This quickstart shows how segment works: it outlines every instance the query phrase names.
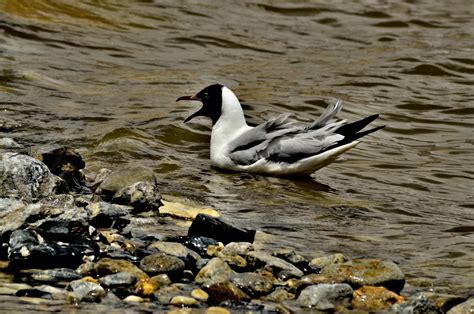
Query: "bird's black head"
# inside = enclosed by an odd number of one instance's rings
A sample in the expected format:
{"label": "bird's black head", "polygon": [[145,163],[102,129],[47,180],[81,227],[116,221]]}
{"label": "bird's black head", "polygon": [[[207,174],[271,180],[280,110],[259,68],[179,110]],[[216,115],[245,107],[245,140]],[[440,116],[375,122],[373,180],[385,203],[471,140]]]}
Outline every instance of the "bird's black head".
{"label": "bird's black head", "polygon": [[213,125],[217,122],[221,114],[222,108],[222,85],[218,84],[214,84],[207,87],[202,90],[196,94],[192,96],[183,96],[178,98],[177,101],[184,100],[190,100],[201,101],[203,105],[201,109],[194,113],[192,115],[185,119],[185,123],[197,116],[205,116],[211,118]]}

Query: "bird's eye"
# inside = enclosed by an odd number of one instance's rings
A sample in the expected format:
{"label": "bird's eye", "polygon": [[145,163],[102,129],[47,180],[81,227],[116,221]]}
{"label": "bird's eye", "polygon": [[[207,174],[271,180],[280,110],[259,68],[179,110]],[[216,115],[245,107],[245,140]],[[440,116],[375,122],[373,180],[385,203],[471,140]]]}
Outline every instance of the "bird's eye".
{"label": "bird's eye", "polygon": [[210,98],[209,97],[208,93],[204,93],[203,97],[206,99]]}

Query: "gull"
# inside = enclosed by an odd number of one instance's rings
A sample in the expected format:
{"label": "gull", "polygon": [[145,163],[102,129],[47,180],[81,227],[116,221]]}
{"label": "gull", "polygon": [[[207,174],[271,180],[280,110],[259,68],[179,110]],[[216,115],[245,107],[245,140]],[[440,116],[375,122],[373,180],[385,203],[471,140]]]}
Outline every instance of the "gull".
{"label": "gull", "polygon": [[372,115],[355,122],[348,123],[344,120],[337,121],[334,119],[342,107],[341,100],[328,106],[319,118],[306,126],[297,125],[289,119],[289,114],[282,114],[254,127],[247,125],[242,107],[237,97],[228,87],[218,84],[207,86],[195,95],[179,97],[176,101],[188,100],[202,102],[202,108],[185,119],[185,123],[198,116],[209,117],[212,121],[212,128],[210,144],[210,154],[211,166],[222,169],[234,171],[254,173],[275,176],[298,176],[309,175],[321,168],[335,161],[338,156],[357,145],[360,138],[384,127],[380,126],[363,131],[366,126],[377,118],[378,114]]}

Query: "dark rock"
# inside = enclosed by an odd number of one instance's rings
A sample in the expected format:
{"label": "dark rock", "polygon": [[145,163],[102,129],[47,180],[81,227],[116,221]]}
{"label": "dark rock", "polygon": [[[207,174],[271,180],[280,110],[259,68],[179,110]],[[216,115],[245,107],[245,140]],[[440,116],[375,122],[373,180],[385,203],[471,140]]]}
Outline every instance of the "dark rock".
{"label": "dark rock", "polygon": [[14,153],[4,153],[0,162],[0,197],[21,199],[27,202],[35,201],[42,198],[52,195],[64,190],[65,184],[63,180],[52,174],[46,165],[40,161],[30,156]]}
{"label": "dark rock", "polygon": [[190,237],[186,237],[186,238],[182,243],[191,250],[198,253],[201,256],[205,254],[209,245],[213,245],[219,243],[215,239],[203,236],[192,236]]}
{"label": "dark rock", "polygon": [[314,268],[310,266],[310,262],[304,257],[303,256],[296,253],[295,251],[286,249],[283,249],[271,255],[275,255],[274,256],[282,259],[294,265],[301,270],[305,274],[313,273],[315,270]]}
{"label": "dark rock", "polygon": [[136,212],[142,212],[152,210],[157,210],[163,205],[161,201],[161,196],[159,192],[158,187],[156,182],[153,183],[145,181],[135,183],[116,192],[112,199],[112,202],[119,204],[132,206]]}
{"label": "dark rock", "polygon": [[154,254],[145,257],[141,260],[140,264],[140,268],[149,274],[171,273],[181,271],[185,268],[185,263],[180,259],[174,256],[162,253]]}
{"label": "dark rock", "polygon": [[260,251],[252,251],[247,253],[247,259],[249,260],[249,264],[253,265],[257,268],[266,266],[267,267],[271,267],[274,271],[275,274],[283,270],[285,270],[289,276],[296,277],[300,277],[304,275],[302,271],[295,266],[282,259],[270,255],[270,254]]}
{"label": "dark rock", "polygon": [[256,231],[243,229],[232,226],[226,223],[220,219],[209,216],[210,215],[198,214],[189,229],[188,234],[189,237],[196,236],[200,236],[209,237],[221,242],[225,244],[232,242],[253,242],[254,240]]}
{"label": "dark rock", "polygon": [[423,295],[419,295],[409,299],[405,302],[400,304],[396,304],[391,307],[391,309],[393,312],[405,314],[441,314],[442,312],[429,300]]}
{"label": "dark rock", "polygon": [[57,267],[76,267],[81,264],[84,256],[96,254],[96,248],[94,242],[76,235],[74,242],[49,241],[45,239],[36,232],[32,230],[15,230],[10,236],[8,252],[8,258],[10,262],[9,267],[12,269],[17,269],[34,268],[45,269]]}
{"label": "dark rock", "polygon": [[383,286],[392,291],[399,293],[403,288],[405,281],[403,273],[395,263],[389,261],[385,261],[374,259],[354,259],[354,260],[339,264],[330,264],[322,269],[321,274],[331,277],[343,276],[346,279],[343,281],[348,283],[355,288],[358,288],[364,285],[373,286]]}
{"label": "dark rock", "polygon": [[121,260],[116,260],[108,258],[101,258],[94,266],[94,272],[102,277],[106,275],[115,274],[119,272],[127,272],[140,279],[147,279],[148,275],[136,266],[129,261]]}
{"label": "dark rock", "polygon": [[130,222],[124,217],[129,214],[133,207],[128,206],[112,204],[105,202],[99,202],[97,203],[92,203],[86,206],[86,210],[88,211],[90,219],[90,224],[98,228],[111,228],[112,226],[115,228],[121,229]]}
{"label": "dark rock", "polygon": [[210,285],[207,290],[210,299],[209,300],[211,304],[219,304],[225,301],[239,301],[250,300],[250,297],[246,294],[240,289],[232,283],[228,282],[218,282]]}
{"label": "dark rock", "polygon": [[98,284],[87,281],[77,280],[72,282],[68,285],[72,291],[74,298],[79,301],[87,301],[92,302],[101,301],[99,300],[107,295],[106,291]]}
{"label": "dark rock", "polygon": [[351,287],[347,284],[321,284],[317,285],[313,285],[309,286],[302,290],[297,300],[302,307],[308,307],[323,311],[334,310],[337,305],[340,305],[345,307],[349,306],[353,291]]}
{"label": "dark rock", "polygon": [[137,277],[130,273],[124,272],[119,272],[119,273],[108,275],[103,277],[99,279],[99,283],[104,286],[107,287],[130,286],[132,285],[137,281]]}
{"label": "dark rock", "polygon": [[79,279],[80,277],[75,270],[67,268],[58,268],[56,269],[48,269],[40,271],[32,275],[32,278],[37,281],[48,282],[53,282],[70,281]]}
{"label": "dark rock", "polygon": [[272,281],[268,278],[264,276],[257,274],[249,272],[243,273],[238,273],[234,275],[229,280],[236,285],[240,289],[250,296],[255,297],[267,294],[272,290],[273,286]]}
{"label": "dark rock", "polygon": [[63,148],[56,149],[50,152],[44,153],[41,156],[42,162],[46,164],[52,173],[62,178],[67,184],[69,191],[84,194],[88,194],[92,192],[85,184],[84,177],[80,171],[85,167],[85,163],[80,155],[68,147],[61,147]]}

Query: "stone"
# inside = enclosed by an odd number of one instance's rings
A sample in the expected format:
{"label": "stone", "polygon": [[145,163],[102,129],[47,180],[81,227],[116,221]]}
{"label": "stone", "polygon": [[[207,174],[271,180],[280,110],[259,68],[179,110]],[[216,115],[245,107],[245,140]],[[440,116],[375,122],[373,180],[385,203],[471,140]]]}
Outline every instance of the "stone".
{"label": "stone", "polygon": [[64,300],[68,297],[68,293],[66,290],[51,286],[47,285],[42,285],[38,286],[32,287],[28,289],[24,289],[17,291],[16,296],[21,297],[34,297],[51,299],[56,300]]}
{"label": "stone", "polygon": [[75,272],[81,276],[87,276],[91,275],[94,270],[95,264],[92,262],[90,262],[88,261],[78,266]]}
{"label": "stone", "polygon": [[147,274],[135,265],[128,261],[122,260],[116,260],[108,258],[103,258],[94,264],[94,272],[101,277],[108,275],[115,274],[121,272],[125,272],[129,273],[139,279],[147,279],[149,278]]}
{"label": "stone", "polygon": [[155,274],[176,272],[181,271],[185,269],[185,265],[184,261],[174,256],[162,253],[155,254],[149,255],[143,258],[140,262],[140,268],[146,272],[146,273],[155,275]]}
{"label": "stone", "polygon": [[225,246],[221,252],[222,253],[226,255],[237,255],[244,256],[249,252],[254,250],[252,243],[248,242],[232,242],[225,245]]}
{"label": "stone", "polygon": [[169,277],[168,274],[161,274],[151,277],[150,279],[156,282],[160,287],[170,285],[172,282]]}
{"label": "stone", "polygon": [[232,313],[228,310],[222,307],[218,307],[215,306],[207,308],[206,313],[207,314],[230,314]]}
{"label": "stone", "polygon": [[284,260],[261,251],[252,251],[247,253],[247,257],[249,264],[253,264],[256,268],[264,266],[273,268],[276,271],[286,270],[289,273],[295,277],[302,277],[304,274],[300,269]]}
{"label": "stone", "polygon": [[24,290],[33,288],[30,285],[22,283],[13,283],[0,281],[0,295],[14,295],[20,290]]}
{"label": "stone", "polygon": [[148,249],[157,249],[162,252],[171,255],[182,258],[186,258],[186,257],[190,256],[195,260],[197,260],[201,257],[197,253],[191,250],[182,244],[180,243],[175,242],[157,241],[148,246]]}
{"label": "stone", "polygon": [[271,293],[262,298],[265,300],[270,301],[278,303],[281,303],[287,300],[291,300],[295,299],[295,295],[284,289],[280,289],[277,289]]}
{"label": "stone", "polygon": [[130,295],[123,299],[124,302],[131,303],[141,303],[145,301],[144,299],[138,296],[134,295]]}
{"label": "stone", "polygon": [[209,294],[203,290],[199,288],[195,289],[194,288],[191,292],[191,296],[196,299],[203,302],[207,302],[207,301],[209,298]]}
{"label": "stone", "polygon": [[272,254],[274,256],[282,259],[294,265],[301,270],[306,274],[312,272],[314,268],[310,267],[309,262],[306,258],[301,255],[297,254],[294,250],[288,249],[282,249]]}
{"label": "stone", "polygon": [[0,197],[7,198],[13,198],[20,199],[26,202],[32,202],[57,193],[65,189],[65,184],[63,180],[51,173],[47,166],[40,161],[32,157],[26,155],[15,153],[4,153],[0,162]]}
{"label": "stone", "polygon": [[399,303],[394,304],[390,309],[391,311],[396,313],[411,314],[441,314],[442,312],[429,300],[423,295],[418,295],[408,299],[407,301],[399,304]]}
{"label": "stone", "polygon": [[155,175],[154,171],[150,168],[142,166],[133,166],[131,167],[118,169],[118,170],[110,172],[106,170],[101,173],[96,178],[94,185],[98,185],[95,193],[100,194],[107,200],[111,200],[112,196],[122,189],[130,186],[138,182],[146,181],[149,182],[155,182]]}
{"label": "stone", "polygon": [[[437,308],[441,309],[442,312],[446,312],[453,307],[465,301],[465,298],[455,295],[447,294],[432,292],[422,292],[423,295],[434,304],[435,304]],[[473,309],[473,314],[474,312],[474,307]]]}
{"label": "stone", "polygon": [[352,305],[353,308],[363,310],[382,310],[390,308],[393,304],[400,303],[404,302],[404,298],[391,291],[388,290],[384,287],[366,286],[362,286],[362,287],[353,292]]}
{"label": "stone", "polygon": [[133,207],[135,212],[141,212],[153,210],[158,210],[163,204],[161,200],[161,196],[159,192],[158,187],[156,182],[140,181],[142,182],[137,182],[127,187],[123,188],[116,192],[112,198],[112,202],[117,203],[115,204],[129,205]]}
{"label": "stone", "polygon": [[99,284],[87,281],[76,280],[69,283],[69,287],[72,291],[74,298],[79,301],[86,301],[93,302],[97,301],[106,296],[106,292]]}
{"label": "stone", "polygon": [[353,291],[351,287],[347,284],[321,284],[317,285],[313,285],[309,286],[302,290],[300,294],[297,299],[297,301],[302,307],[306,307],[313,308],[317,310],[324,311],[334,310],[338,305],[346,307],[350,304],[351,299]]}
{"label": "stone", "polygon": [[30,215],[25,211],[26,204],[22,201],[11,198],[0,198],[0,221],[3,221],[0,225],[0,237],[4,234],[8,232],[16,230],[22,226]]}
{"label": "stone", "polygon": [[130,206],[126,206],[122,205],[112,204],[105,202],[99,202],[97,203],[92,203],[86,206],[86,209],[89,215],[90,224],[97,228],[110,228],[112,225],[115,228],[122,229],[130,221],[124,218],[126,216],[134,209]]}
{"label": "stone", "polygon": [[249,272],[242,273],[236,273],[235,275],[231,276],[230,281],[236,285],[240,289],[250,296],[255,297],[267,294],[272,290],[273,286],[272,281],[268,278],[261,275]]}
{"label": "stone", "polygon": [[311,285],[324,283],[329,284],[340,283],[344,283],[345,278],[343,276],[333,277],[320,274],[308,274],[299,279],[297,278],[292,278],[286,281],[286,286],[293,292],[297,292],[307,286]]}
{"label": "stone", "polygon": [[200,236],[209,237],[221,242],[225,244],[232,242],[252,242],[254,241],[256,230],[248,230],[232,226],[221,220],[217,218],[208,215],[200,214],[197,215],[192,224],[188,230],[188,237],[196,236]]}
{"label": "stone", "polygon": [[79,171],[85,167],[85,163],[80,155],[72,149],[67,147],[62,147],[49,152],[41,154],[40,158],[48,167],[52,173],[63,179],[66,183],[69,191],[86,194],[90,194],[92,191],[85,184],[83,174]]}
{"label": "stone", "polygon": [[99,282],[102,286],[106,287],[110,287],[129,286],[134,285],[137,280],[137,276],[136,278],[133,274],[126,272],[120,272],[118,273],[109,275],[99,278]]}
{"label": "stone", "polygon": [[243,301],[250,300],[250,297],[244,292],[232,283],[230,282],[217,282],[210,285],[207,290],[210,298],[210,302],[213,304],[220,304],[225,301]]}
{"label": "stone", "polygon": [[193,220],[200,214],[205,214],[212,217],[220,217],[220,214],[212,208],[203,208],[189,205],[176,202],[173,202],[162,200],[163,206],[159,210],[160,214],[182,219],[189,220]]}
{"label": "stone", "polygon": [[[3,149],[14,149],[23,148],[23,146],[17,143],[14,139],[6,137],[2,138],[0,138],[0,148]],[[0,121],[0,131],[1,129],[1,119]]]}
{"label": "stone", "polygon": [[210,260],[198,273],[195,278],[196,283],[201,284],[207,287],[214,283],[219,282],[226,282],[233,274],[234,276],[234,271],[220,258],[217,257]]}
{"label": "stone", "polygon": [[470,313],[474,313],[474,298],[471,298],[466,301],[455,306],[448,311],[447,314],[459,314]]}
{"label": "stone", "polygon": [[202,256],[206,255],[207,249],[209,245],[214,245],[218,243],[216,240],[208,237],[194,236],[190,236],[192,237],[184,237],[180,238],[178,242],[179,242],[186,246],[186,247]]}
{"label": "stone", "polygon": [[326,256],[313,258],[310,262],[309,264],[312,268],[317,269],[321,269],[331,264],[341,264],[347,262],[349,259],[342,254],[338,253],[337,254]]}
{"label": "stone", "polygon": [[199,302],[195,299],[191,297],[185,296],[175,296],[171,299],[170,303],[171,305],[178,306],[194,306],[198,305]]}
{"label": "stone", "polygon": [[160,285],[157,281],[150,278],[140,278],[136,283],[134,289],[135,293],[147,297],[153,295],[154,292],[158,289]]}
{"label": "stone", "polygon": [[346,282],[352,286],[358,288],[364,285],[375,286],[383,286],[392,291],[399,293],[403,288],[405,281],[403,273],[397,265],[393,262],[374,259],[354,259],[354,260],[339,264],[330,264],[322,269],[321,274],[331,277],[344,276]]}
{"label": "stone", "polygon": [[246,268],[248,264],[246,259],[239,255],[225,255],[220,252],[215,255],[218,257],[219,257],[229,265],[232,266],[234,266],[234,270],[236,268],[242,269]]}
{"label": "stone", "polygon": [[76,272],[75,270],[66,268],[59,268],[55,269],[48,269],[40,271],[32,275],[32,278],[37,281],[47,282],[51,282],[70,281],[79,279],[80,277]]}

